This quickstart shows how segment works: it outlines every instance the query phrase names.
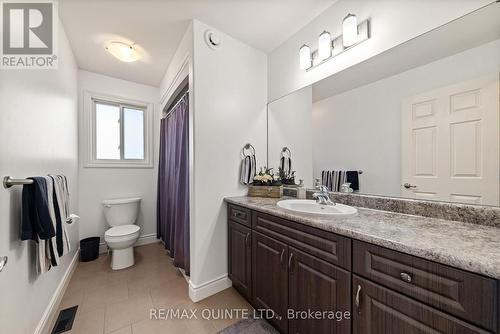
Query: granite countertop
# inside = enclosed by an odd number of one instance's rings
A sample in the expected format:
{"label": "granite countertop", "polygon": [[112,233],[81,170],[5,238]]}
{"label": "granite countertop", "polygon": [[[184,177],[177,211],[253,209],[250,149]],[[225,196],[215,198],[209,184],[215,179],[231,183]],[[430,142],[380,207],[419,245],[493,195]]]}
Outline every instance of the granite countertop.
{"label": "granite countertop", "polygon": [[433,218],[396,213],[358,207],[358,212],[355,216],[341,217],[317,217],[293,213],[277,207],[276,203],[282,199],[250,197],[227,197],[224,201],[287,219],[352,238],[448,265],[494,278],[500,279],[500,228]]}

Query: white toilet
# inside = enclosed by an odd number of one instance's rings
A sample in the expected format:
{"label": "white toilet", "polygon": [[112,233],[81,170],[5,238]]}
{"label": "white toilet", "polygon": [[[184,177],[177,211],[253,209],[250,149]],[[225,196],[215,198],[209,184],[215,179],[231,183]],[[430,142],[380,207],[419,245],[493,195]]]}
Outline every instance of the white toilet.
{"label": "white toilet", "polygon": [[135,224],[138,214],[140,206],[141,198],[126,198],[124,199],[115,199],[103,201],[105,219],[110,227],[105,233],[105,240],[112,253],[111,268],[115,270],[123,269],[134,265],[134,256],[133,247],[139,238],[140,232],[140,227]]}

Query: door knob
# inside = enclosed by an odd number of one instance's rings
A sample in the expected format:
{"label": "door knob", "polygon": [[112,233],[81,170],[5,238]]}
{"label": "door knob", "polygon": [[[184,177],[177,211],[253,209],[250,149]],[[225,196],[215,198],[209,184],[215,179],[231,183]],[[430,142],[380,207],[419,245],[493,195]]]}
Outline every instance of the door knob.
{"label": "door knob", "polygon": [[404,183],[403,185],[406,189],[417,188],[417,186],[415,185],[413,185],[409,183]]}

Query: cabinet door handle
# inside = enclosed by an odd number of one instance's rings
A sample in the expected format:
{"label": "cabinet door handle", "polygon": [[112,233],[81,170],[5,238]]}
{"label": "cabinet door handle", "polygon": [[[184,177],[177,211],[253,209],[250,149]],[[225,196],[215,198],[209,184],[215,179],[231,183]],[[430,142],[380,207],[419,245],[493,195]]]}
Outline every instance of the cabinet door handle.
{"label": "cabinet door handle", "polygon": [[360,312],[361,314],[360,305],[360,294],[362,289],[360,285],[358,285],[356,294],[355,299],[355,304],[359,314]]}
{"label": "cabinet door handle", "polygon": [[288,266],[290,269],[290,273],[292,272],[292,268],[291,264],[293,257],[293,253],[290,253],[290,255],[288,261]]}
{"label": "cabinet door handle", "polygon": [[250,234],[251,233],[247,233],[245,237],[245,245],[249,246],[248,245],[248,241]]}
{"label": "cabinet door handle", "polygon": [[403,273],[400,273],[400,278],[404,281],[408,283],[411,283],[412,282],[412,278],[411,275],[405,272],[401,272]]}
{"label": "cabinet door handle", "polygon": [[404,183],[403,186],[407,189],[417,188],[418,187],[409,183]]}
{"label": "cabinet door handle", "polygon": [[2,256],[4,257],[0,257],[0,273],[6,265],[8,261],[8,257],[6,256]]}
{"label": "cabinet door handle", "polygon": [[285,251],[285,249],[282,249],[281,255],[280,258],[280,263],[283,263],[283,259]]}

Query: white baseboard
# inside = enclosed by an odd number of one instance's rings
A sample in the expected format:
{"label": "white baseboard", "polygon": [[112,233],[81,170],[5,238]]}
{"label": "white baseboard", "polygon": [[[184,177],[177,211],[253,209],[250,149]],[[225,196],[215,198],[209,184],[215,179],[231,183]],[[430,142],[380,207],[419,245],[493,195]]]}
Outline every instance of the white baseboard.
{"label": "white baseboard", "polygon": [[60,303],[63,297],[67,287],[74,272],[77,266],[79,258],[79,250],[77,250],[66,271],[61,281],[55,291],[43,314],[41,319],[39,323],[34,332],[34,334],[46,334],[51,332],[51,328],[54,323]]}
{"label": "white baseboard", "polygon": [[192,281],[189,281],[189,297],[193,302],[197,302],[202,300],[217,293],[226,289],[232,286],[232,283],[227,274],[197,286],[192,283]]}
{"label": "white baseboard", "polygon": [[[140,246],[155,243],[160,241],[161,240],[157,239],[156,233],[153,233],[149,234],[141,235],[138,240],[135,246]],[[106,241],[104,241],[100,243],[99,248],[99,252],[100,254],[107,253],[107,246],[105,242]]]}

